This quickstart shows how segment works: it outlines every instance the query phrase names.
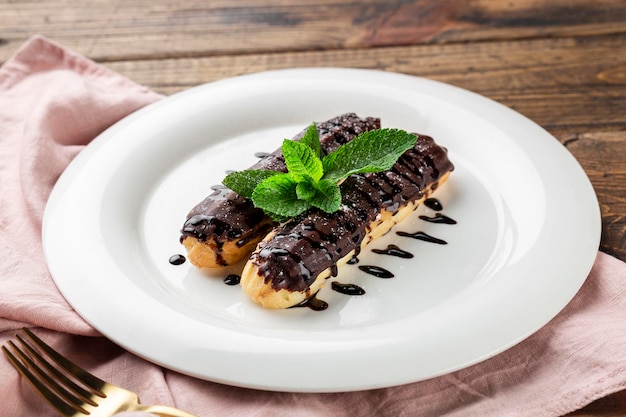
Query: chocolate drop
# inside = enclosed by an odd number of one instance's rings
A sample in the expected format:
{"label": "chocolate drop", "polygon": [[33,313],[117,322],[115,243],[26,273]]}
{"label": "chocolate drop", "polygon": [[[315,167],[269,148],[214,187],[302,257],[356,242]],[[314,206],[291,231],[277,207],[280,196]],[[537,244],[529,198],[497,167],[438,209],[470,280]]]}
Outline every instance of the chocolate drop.
{"label": "chocolate drop", "polygon": [[387,270],[381,267],[369,265],[362,265],[364,266],[359,266],[359,269],[367,273],[375,276],[381,278],[393,278],[394,274]]}
{"label": "chocolate drop", "polygon": [[350,295],[361,295],[365,294],[365,290],[359,286],[352,284],[347,284],[336,282],[332,282],[331,286],[333,290],[334,290],[343,294]]}
{"label": "chocolate drop", "polygon": [[224,279],[224,283],[227,285],[234,286],[239,284],[241,279],[241,278],[239,275],[235,274],[228,274]]}
{"label": "chocolate drop", "polygon": [[379,254],[394,256],[407,259],[413,258],[413,254],[401,249],[396,245],[391,244],[385,249],[372,249],[372,252]]}
{"label": "chocolate drop", "polygon": [[184,263],[185,263],[186,259],[183,255],[177,254],[173,255],[169,258],[169,263],[173,265],[180,265]]}

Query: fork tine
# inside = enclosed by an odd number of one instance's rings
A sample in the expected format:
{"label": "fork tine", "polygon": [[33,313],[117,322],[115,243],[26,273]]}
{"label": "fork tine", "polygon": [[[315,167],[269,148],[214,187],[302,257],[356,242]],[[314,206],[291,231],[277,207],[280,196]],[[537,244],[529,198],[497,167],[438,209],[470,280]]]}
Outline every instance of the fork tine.
{"label": "fork tine", "polygon": [[[95,406],[96,404],[91,398],[91,393],[95,390],[87,390],[77,384],[53,366],[31,346],[18,335],[15,336],[20,342],[29,352],[32,358],[34,358],[52,374],[53,374],[60,383],[68,388],[69,392],[67,394],[68,398],[67,399],[73,402],[79,401],[83,401]],[[42,341],[39,341],[49,349],[52,349]],[[31,362],[30,358],[24,357],[25,361]],[[78,396],[78,399],[69,393],[72,392]],[[47,375],[41,375],[46,379],[51,378]],[[13,345],[10,341],[9,343]]]}
{"label": "fork tine", "polygon": [[[45,400],[63,416],[71,416],[78,412],[85,414],[89,414],[86,410],[73,404],[64,401],[34,374],[15,356],[4,346],[1,346],[2,350],[7,358],[23,377],[43,396]],[[15,351],[18,352],[19,356],[26,360],[30,366],[37,370],[40,370],[31,360],[27,359],[23,353],[18,349],[16,345],[9,341],[8,342]]]}
{"label": "fork tine", "polygon": [[27,328],[22,329],[35,344],[60,366],[66,370],[91,389],[93,393],[105,399],[106,395],[99,390],[108,383],[106,382],[83,369],[72,362],[57,352],[51,347],[44,342]]}

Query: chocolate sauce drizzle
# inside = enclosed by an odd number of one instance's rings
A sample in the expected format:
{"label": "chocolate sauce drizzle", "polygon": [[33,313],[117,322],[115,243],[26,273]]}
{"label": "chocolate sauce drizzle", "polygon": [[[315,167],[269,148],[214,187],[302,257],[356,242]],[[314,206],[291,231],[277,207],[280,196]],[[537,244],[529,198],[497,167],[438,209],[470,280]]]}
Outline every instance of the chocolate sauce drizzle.
{"label": "chocolate sauce drizzle", "polygon": [[431,217],[424,215],[420,215],[419,218],[423,220],[431,223],[444,224],[448,224],[452,225],[458,223],[453,219],[447,216],[440,213],[436,213],[433,217]]}
{"label": "chocolate sauce drizzle", "polygon": [[359,266],[359,269],[371,275],[373,275],[379,278],[384,278],[386,279],[395,277],[393,273],[381,267],[372,265],[361,265],[363,266]]}
{"label": "chocolate sauce drizzle", "polygon": [[439,211],[443,210],[443,206],[439,200],[435,198],[428,198],[424,201],[424,205],[429,208],[435,211]]}
{"label": "chocolate sauce drizzle", "polygon": [[329,305],[328,304],[328,303],[324,301],[319,299],[314,295],[315,296],[313,296],[294,306],[292,307],[294,308],[303,307],[307,307],[315,311],[322,311],[327,309]]}
{"label": "chocolate sauce drizzle", "polygon": [[227,285],[234,286],[239,285],[241,278],[241,276],[236,274],[228,274],[224,279],[224,283]]}
{"label": "chocolate sauce drizzle", "polygon": [[169,259],[169,263],[173,265],[180,265],[186,262],[186,257],[180,254],[174,254],[176,255],[172,255]]}
{"label": "chocolate sauce drizzle", "polygon": [[359,263],[359,261],[358,256],[359,256],[361,251],[361,247],[359,246],[357,246],[354,251],[353,255],[352,256],[347,262],[347,264],[352,265]]}
{"label": "chocolate sauce drizzle", "polygon": [[361,287],[355,284],[347,283],[346,284],[337,282],[332,282],[331,287],[334,290],[340,293],[348,295],[365,295],[365,290]]}
{"label": "chocolate sauce drizzle", "polygon": [[404,250],[393,244],[389,244],[386,249],[372,249],[372,252],[379,254],[388,255],[402,258],[407,259],[413,258],[415,256],[413,254]]}
{"label": "chocolate sauce drizzle", "polygon": [[397,231],[396,234],[403,237],[407,237],[431,243],[445,245],[448,243],[444,240],[440,239],[427,234],[425,232],[419,231],[414,233],[410,233],[401,231]]}

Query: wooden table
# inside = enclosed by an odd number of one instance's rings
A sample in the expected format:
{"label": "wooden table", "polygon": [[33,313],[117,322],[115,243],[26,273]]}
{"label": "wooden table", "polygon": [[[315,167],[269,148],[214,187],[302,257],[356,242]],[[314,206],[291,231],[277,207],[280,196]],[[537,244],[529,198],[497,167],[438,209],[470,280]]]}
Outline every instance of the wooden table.
{"label": "wooden table", "polygon": [[[354,67],[400,72],[442,81],[488,96],[531,118],[553,134],[578,159],[594,185],[601,208],[603,223],[602,250],[626,261],[626,0],[413,0],[191,0],[187,1],[123,0],[1,0],[0,5],[0,62],[4,62],[31,34],[42,34],[166,95],[200,84],[240,74],[290,67]],[[626,390],[594,402],[571,416],[626,416]]]}

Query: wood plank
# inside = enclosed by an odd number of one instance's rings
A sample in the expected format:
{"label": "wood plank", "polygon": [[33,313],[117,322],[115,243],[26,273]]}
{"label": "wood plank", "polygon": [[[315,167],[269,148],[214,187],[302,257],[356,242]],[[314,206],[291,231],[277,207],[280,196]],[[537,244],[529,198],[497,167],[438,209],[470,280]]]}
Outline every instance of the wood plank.
{"label": "wood plank", "polygon": [[42,34],[98,61],[145,59],[153,57],[187,57],[287,51],[295,51],[438,43],[453,43],[473,41],[600,35],[626,32],[626,9],[622,0],[571,1],[567,0],[520,0],[504,2],[488,0],[444,0],[431,2],[393,0],[219,0],[208,2],[201,0],[158,2],[147,0],[22,0],[0,2],[0,62],[4,62],[17,47],[33,34]]}
{"label": "wood plank", "polygon": [[291,53],[257,54],[200,58],[113,62],[106,65],[138,82],[164,94],[170,94],[199,84],[237,75],[267,70],[297,67],[352,67],[385,70],[421,76],[445,82],[483,94],[519,111],[553,133],[602,131],[626,129],[626,47],[626,34],[584,39],[545,39],[508,42],[484,42],[466,45],[437,45]]}
{"label": "wood plank", "polygon": [[599,200],[602,217],[602,233],[601,250],[626,261],[626,130],[617,132],[605,132],[566,134],[559,135],[559,139],[576,158],[589,177]]}

